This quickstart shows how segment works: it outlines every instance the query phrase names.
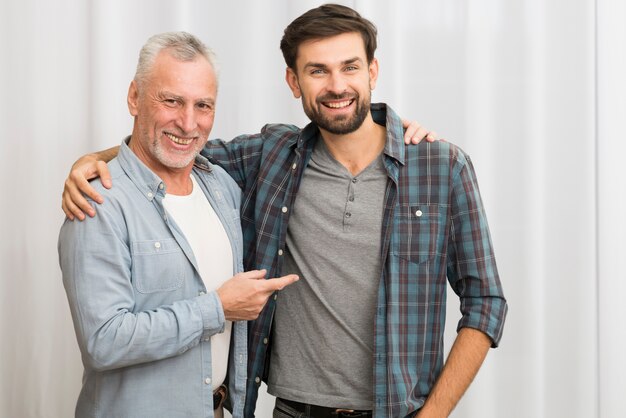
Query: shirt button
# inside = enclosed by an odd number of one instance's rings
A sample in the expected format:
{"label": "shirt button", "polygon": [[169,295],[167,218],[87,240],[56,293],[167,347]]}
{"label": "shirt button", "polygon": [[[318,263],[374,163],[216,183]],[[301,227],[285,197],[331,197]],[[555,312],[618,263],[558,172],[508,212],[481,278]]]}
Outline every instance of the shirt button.
{"label": "shirt button", "polygon": [[353,202],[354,200],[354,196],[350,196],[349,199],[350,202]]}
{"label": "shirt button", "polygon": [[417,210],[415,213],[415,214],[417,217],[421,217],[423,213],[421,210]]}
{"label": "shirt button", "polygon": [[147,195],[150,199],[151,198],[153,197],[153,193],[149,192],[148,191]]}
{"label": "shirt button", "polygon": [[279,295],[275,294],[274,293],[273,299],[276,300],[277,300],[277,296]]}
{"label": "shirt button", "polygon": [[345,215],[345,217],[349,218],[350,216],[351,218],[351,213],[350,212],[346,212]]}
{"label": "shirt button", "polygon": [[285,205],[285,207],[282,207],[282,212],[285,213],[289,210],[288,209]]}
{"label": "shirt button", "polygon": [[278,250],[278,255],[281,256],[283,255],[283,250],[281,249]]}
{"label": "shirt button", "polygon": [[211,383],[211,379],[207,377],[204,381],[205,383],[205,384],[209,385]]}
{"label": "shirt button", "polygon": [[263,340],[263,344],[267,345],[268,343],[268,338],[264,338]]}
{"label": "shirt button", "polygon": [[154,246],[158,249],[162,247],[161,246],[160,242],[155,242]]}
{"label": "shirt button", "polygon": [[160,184],[159,185],[159,189],[161,189],[161,191],[164,187],[163,183],[162,183]]}
{"label": "shirt button", "polygon": [[207,294],[203,291],[198,291],[200,292],[197,294],[201,296]]}
{"label": "shirt button", "polygon": [[210,341],[211,338],[210,337],[206,337],[202,340],[206,342]]}
{"label": "shirt button", "polygon": [[293,163],[292,168],[292,170],[295,170],[297,166],[297,164],[295,163]]}
{"label": "shirt button", "polygon": [[352,183],[356,183],[357,182],[357,178],[353,178],[352,181]]}
{"label": "shirt button", "polygon": [[255,379],[255,382],[258,384],[260,384],[261,380],[260,377],[257,376]]}

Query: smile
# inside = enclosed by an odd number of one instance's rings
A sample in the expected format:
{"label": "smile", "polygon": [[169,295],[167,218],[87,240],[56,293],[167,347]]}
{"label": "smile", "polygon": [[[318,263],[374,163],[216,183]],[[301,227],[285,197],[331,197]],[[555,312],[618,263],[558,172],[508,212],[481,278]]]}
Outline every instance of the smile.
{"label": "smile", "polygon": [[330,108],[336,109],[340,109],[349,106],[355,100],[353,99],[349,99],[351,100],[347,100],[339,102],[323,102],[323,105]]}
{"label": "smile", "polygon": [[188,145],[192,142],[194,138],[190,138],[186,139],[180,138],[169,133],[165,133],[165,135],[169,138],[175,143],[181,145]]}

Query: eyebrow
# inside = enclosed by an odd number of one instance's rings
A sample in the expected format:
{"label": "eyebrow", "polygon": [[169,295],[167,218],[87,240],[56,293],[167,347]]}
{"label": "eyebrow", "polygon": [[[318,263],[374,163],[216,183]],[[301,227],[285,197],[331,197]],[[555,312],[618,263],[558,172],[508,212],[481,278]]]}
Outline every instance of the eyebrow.
{"label": "eyebrow", "polygon": [[[185,98],[165,90],[159,92],[160,96],[165,98],[172,99],[180,101],[185,101]],[[216,102],[214,98],[207,97],[205,98],[201,98],[194,101],[194,103],[203,103],[201,102],[207,103],[212,105]]]}
{"label": "eyebrow", "polygon": [[[327,68],[326,64],[311,62],[309,62],[305,64],[304,69],[311,68]],[[341,62],[341,65],[345,65],[352,64],[359,62],[363,62],[361,58],[359,57],[355,57],[348,59]]]}

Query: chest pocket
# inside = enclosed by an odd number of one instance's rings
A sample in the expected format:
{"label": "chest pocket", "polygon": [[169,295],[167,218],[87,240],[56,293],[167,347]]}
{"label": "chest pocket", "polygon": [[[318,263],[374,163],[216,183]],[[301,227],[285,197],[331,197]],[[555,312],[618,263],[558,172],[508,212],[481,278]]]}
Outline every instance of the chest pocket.
{"label": "chest pocket", "polygon": [[132,275],[133,281],[138,292],[143,293],[150,293],[176,290],[182,286],[184,275],[184,270],[185,256],[175,239],[171,238],[159,240],[136,241],[132,243],[131,251],[132,253]]}
{"label": "chest pocket", "polygon": [[395,254],[399,257],[414,263],[420,263],[434,258],[437,253],[437,249],[440,225],[441,221],[438,205],[422,205],[416,204],[414,205],[400,205],[397,217],[398,226],[397,243],[395,247]]}

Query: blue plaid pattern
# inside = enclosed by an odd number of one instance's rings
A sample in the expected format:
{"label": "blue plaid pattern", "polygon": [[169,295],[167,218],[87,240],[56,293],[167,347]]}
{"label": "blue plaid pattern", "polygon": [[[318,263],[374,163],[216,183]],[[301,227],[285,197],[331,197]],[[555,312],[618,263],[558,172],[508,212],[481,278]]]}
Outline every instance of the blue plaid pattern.
{"label": "blue plaid pattern", "polygon": [[[375,323],[373,408],[375,417],[403,417],[411,414],[422,406],[443,366],[443,340],[447,281],[460,298],[462,316],[457,327],[470,327],[483,331],[492,339],[494,348],[499,343],[507,310],[495,262],[491,240],[471,160],[461,149],[447,142],[424,143],[414,146],[405,146],[400,118],[386,104],[372,104],[373,119],[387,127],[387,143],[384,150],[388,178],[383,218],[381,257],[383,261]],[[282,212],[282,206],[292,207],[303,174],[319,136],[317,127],[311,123],[301,130],[294,125],[265,125],[260,134],[239,136],[230,142],[211,141],[203,151],[204,155],[227,170],[243,190],[241,219],[244,237],[244,269],[266,268],[270,277],[280,276],[290,211]],[[271,297],[258,319],[249,323],[249,360],[245,415],[253,417],[260,383],[267,375],[275,299]]]}

